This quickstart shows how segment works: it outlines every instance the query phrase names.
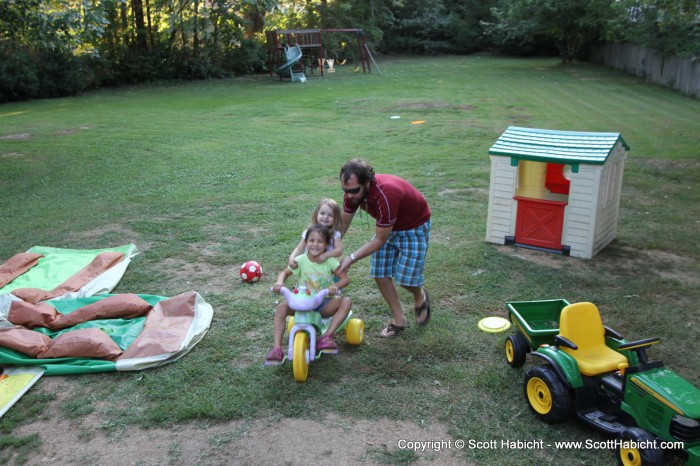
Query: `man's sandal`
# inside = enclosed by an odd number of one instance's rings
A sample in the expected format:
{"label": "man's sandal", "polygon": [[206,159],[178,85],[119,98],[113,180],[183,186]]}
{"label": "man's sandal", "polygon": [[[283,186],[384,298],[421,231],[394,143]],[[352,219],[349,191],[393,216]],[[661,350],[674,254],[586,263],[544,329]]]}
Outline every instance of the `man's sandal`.
{"label": "man's sandal", "polygon": [[398,326],[393,323],[389,323],[386,328],[384,328],[380,334],[381,338],[391,338],[396,336],[400,334],[404,329],[405,331],[406,326]]}
{"label": "man's sandal", "polygon": [[[418,325],[423,325],[427,324],[430,319],[431,315],[431,311],[428,291],[424,289],[425,300],[421,306],[415,308],[416,321]],[[426,312],[425,317],[423,321],[420,321],[420,317],[424,310]]]}

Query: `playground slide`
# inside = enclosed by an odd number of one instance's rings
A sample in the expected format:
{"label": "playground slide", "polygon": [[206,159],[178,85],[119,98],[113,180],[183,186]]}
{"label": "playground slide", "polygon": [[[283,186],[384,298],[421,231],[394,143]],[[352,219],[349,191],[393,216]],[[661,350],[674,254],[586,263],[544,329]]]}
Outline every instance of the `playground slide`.
{"label": "playground slide", "polygon": [[300,47],[297,43],[294,47],[285,46],[285,51],[287,62],[274,71],[281,77],[289,77],[292,81],[305,82],[307,78],[303,72],[298,73],[293,71],[293,66],[297,64],[302,58],[302,52]]}

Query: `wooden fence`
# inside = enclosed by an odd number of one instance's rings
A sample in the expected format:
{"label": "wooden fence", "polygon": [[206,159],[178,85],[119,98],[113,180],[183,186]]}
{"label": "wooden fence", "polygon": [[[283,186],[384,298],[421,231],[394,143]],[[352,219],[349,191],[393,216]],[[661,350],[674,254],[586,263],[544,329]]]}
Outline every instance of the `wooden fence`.
{"label": "wooden fence", "polygon": [[631,74],[642,77],[651,82],[675,89],[685,94],[700,98],[700,61],[699,57],[687,58],[680,58],[676,56],[665,56],[656,51],[625,43],[607,43],[596,51],[593,57],[594,62],[622,70]]}

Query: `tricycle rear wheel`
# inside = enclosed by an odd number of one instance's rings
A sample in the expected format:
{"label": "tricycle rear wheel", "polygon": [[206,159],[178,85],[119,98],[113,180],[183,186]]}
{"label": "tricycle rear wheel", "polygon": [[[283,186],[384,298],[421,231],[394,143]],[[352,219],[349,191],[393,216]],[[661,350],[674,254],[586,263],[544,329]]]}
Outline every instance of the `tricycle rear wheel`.
{"label": "tricycle rear wheel", "polygon": [[521,367],[525,362],[528,349],[527,343],[524,337],[519,333],[515,333],[507,338],[505,342],[505,353],[506,359],[509,365],[514,368]]}
{"label": "tricycle rear wheel", "polygon": [[362,320],[357,318],[353,318],[348,321],[345,329],[346,335],[346,340],[348,344],[355,345],[361,345],[363,341],[364,331],[364,324]]}
{"label": "tricycle rear wheel", "polygon": [[542,421],[549,423],[553,423],[561,421],[567,417],[571,411],[572,405],[572,398],[568,389],[559,378],[554,369],[547,365],[539,365],[530,369],[525,373],[524,382],[524,395],[531,411]]}

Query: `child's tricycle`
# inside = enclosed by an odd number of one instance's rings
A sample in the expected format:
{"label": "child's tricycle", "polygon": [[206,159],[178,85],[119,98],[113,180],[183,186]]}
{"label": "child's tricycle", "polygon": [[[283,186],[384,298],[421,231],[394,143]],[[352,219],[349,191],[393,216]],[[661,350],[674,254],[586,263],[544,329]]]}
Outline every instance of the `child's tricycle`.
{"label": "child's tricycle", "polygon": [[[291,359],[294,379],[298,382],[306,382],[309,364],[325,353],[330,354],[337,354],[337,349],[316,351],[316,343],[318,339],[328,328],[331,318],[324,319],[315,310],[321,304],[328,294],[328,290],[323,290],[311,296],[297,289],[296,293],[282,286],[281,291],[291,309],[295,311],[294,316],[289,318],[287,326],[289,337],[288,353],[285,360]],[[336,332],[344,329],[347,343],[353,345],[359,345],[363,342],[364,332],[364,324],[362,320],[357,318],[352,318],[352,310]]]}
{"label": "child's tricycle", "polygon": [[700,466],[700,390],[685,379],[665,367],[661,361],[649,361],[646,349],[659,342],[658,337],[629,342],[613,330],[603,325],[598,309],[594,304],[586,302],[570,304],[564,299],[555,300],[510,302],[506,304],[510,319],[516,327],[516,333],[508,337],[505,344],[506,359],[512,367],[524,365],[527,351],[545,362],[525,371],[523,392],[530,409],[541,421],[552,423],[563,420],[573,411],[581,421],[617,438],[614,442],[620,465],[664,465],[664,450],[674,450],[686,456],[689,465]]}

